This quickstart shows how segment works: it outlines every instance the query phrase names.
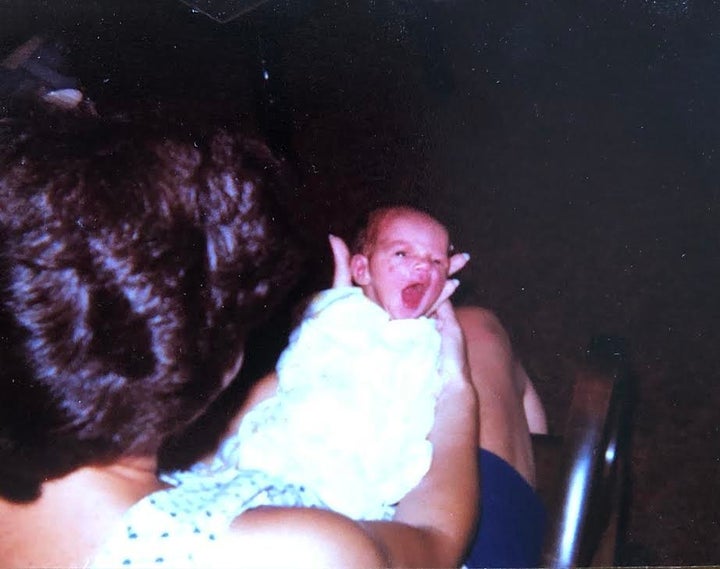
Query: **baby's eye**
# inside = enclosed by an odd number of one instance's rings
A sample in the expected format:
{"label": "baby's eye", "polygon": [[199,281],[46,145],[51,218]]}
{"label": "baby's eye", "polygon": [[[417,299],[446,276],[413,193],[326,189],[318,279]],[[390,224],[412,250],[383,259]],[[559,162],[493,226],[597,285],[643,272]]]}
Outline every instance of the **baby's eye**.
{"label": "baby's eye", "polygon": [[397,250],[399,251],[395,251],[394,256],[402,258],[406,256],[406,251],[402,250]]}

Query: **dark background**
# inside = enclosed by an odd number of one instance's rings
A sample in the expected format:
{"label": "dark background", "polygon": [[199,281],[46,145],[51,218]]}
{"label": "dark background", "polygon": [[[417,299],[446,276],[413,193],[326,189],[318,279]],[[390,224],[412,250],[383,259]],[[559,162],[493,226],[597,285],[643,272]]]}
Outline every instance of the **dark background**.
{"label": "dark background", "polygon": [[718,252],[720,135],[720,6],[717,2],[628,0],[615,2],[567,1],[544,2],[449,0],[439,2],[372,0],[269,2],[229,23],[219,24],[176,0],[56,1],[0,0],[0,58],[37,32],[61,42],[69,75],[76,77],[101,112],[129,104],[155,105],[159,101],[188,102],[259,131],[298,166],[302,178],[293,206],[310,233],[347,233],[364,207],[388,198],[408,198],[427,204],[451,225],[458,246],[472,254],[458,299],[491,307],[505,322],[547,405],[552,429],[561,429],[572,365],[592,333],[618,333],[629,340],[638,378],[638,402],[634,420],[632,505],[623,565],[720,564],[720,442],[717,407],[720,400],[717,321],[720,257]]}

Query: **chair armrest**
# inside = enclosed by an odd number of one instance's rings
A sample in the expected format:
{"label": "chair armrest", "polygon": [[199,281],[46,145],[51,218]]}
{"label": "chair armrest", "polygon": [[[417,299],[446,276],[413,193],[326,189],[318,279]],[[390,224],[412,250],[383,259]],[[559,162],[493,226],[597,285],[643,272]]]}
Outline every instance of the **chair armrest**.
{"label": "chair armrest", "polygon": [[629,367],[622,340],[611,337],[598,337],[593,340],[587,351],[587,358],[578,372],[574,383],[572,400],[562,438],[560,454],[559,469],[550,482],[555,491],[549,491],[549,525],[543,552],[543,562],[550,567],[573,567],[590,565],[622,496],[622,485],[621,466],[626,452],[625,435],[628,409],[628,398]]}

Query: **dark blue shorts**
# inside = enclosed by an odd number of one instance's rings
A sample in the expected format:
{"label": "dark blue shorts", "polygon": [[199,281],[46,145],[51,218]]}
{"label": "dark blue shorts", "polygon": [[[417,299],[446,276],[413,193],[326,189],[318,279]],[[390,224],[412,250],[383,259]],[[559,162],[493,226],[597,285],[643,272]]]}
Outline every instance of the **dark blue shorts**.
{"label": "dark blue shorts", "polygon": [[465,563],[470,568],[489,567],[498,568],[538,567],[540,562],[540,556],[546,521],[546,510],[539,497],[517,471],[505,461],[491,452],[481,449],[478,455],[482,486],[480,519],[476,537]]}

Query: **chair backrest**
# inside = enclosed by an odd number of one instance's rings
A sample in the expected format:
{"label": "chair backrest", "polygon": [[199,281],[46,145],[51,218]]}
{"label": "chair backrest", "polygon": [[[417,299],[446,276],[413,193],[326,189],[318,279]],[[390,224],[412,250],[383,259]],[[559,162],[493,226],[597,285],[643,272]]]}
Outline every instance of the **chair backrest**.
{"label": "chair backrest", "polygon": [[561,436],[533,436],[533,443],[536,454],[538,490],[548,506],[548,528],[543,550],[543,564],[548,567],[609,566],[617,564],[617,549],[621,536],[627,503],[626,491],[629,473],[629,447],[632,377],[623,341],[613,337],[596,337],[590,344],[585,362],[580,368],[574,381],[573,394],[564,431]]}

